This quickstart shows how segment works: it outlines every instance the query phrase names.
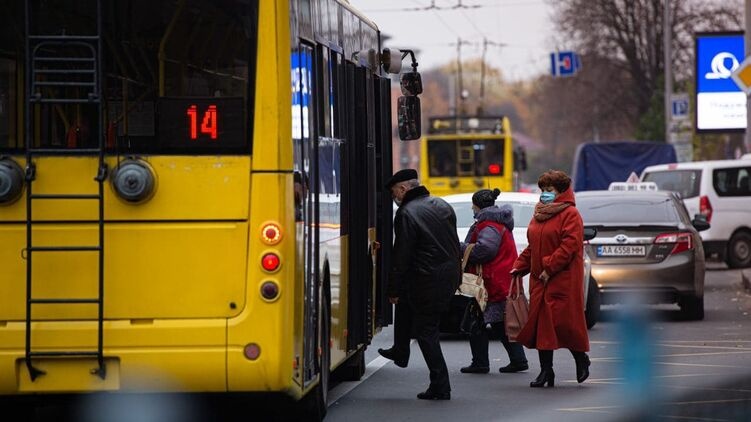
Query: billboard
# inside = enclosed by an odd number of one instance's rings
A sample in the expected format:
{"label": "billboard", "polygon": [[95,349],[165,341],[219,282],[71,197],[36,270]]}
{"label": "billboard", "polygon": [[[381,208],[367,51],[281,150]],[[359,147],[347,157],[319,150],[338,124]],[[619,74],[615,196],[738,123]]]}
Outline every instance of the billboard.
{"label": "billboard", "polygon": [[736,70],[745,57],[744,50],[744,32],[715,32],[713,33],[697,33],[695,37],[696,77],[696,129],[697,133],[708,132],[744,132],[746,127],[746,95],[736,84],[730,75]]}

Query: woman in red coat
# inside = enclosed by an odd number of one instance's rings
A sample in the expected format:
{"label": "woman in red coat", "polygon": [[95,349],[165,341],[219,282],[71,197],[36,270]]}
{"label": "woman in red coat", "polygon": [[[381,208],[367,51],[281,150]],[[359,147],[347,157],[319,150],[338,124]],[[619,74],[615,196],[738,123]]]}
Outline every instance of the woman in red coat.
{"label": "woman in red coat", "polygon": [[581,384],[589,375],[589,359],[586,352],[590,349],[584,313],[583,294],[583,223],[575,204],[574,194],[570,187],[571,179],[562,171],[549,170],[539,177],[538,185],[543,192],[527,231],[528,246],[516,260],[512,272],[516,277],[530,273],[530,300],[529,319],[516,340],[530,348],[538,349],[541,371],[536,380],[530,383],[530,387],[554,386],[553,349],[566,348],[570,350],[576,362],[577,380]]}

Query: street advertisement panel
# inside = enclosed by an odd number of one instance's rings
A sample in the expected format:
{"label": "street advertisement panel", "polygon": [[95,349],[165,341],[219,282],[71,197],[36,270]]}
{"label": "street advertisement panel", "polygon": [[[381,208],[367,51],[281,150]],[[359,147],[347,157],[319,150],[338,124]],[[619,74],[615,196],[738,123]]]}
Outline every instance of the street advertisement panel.
{"label": "street advertisement panel", "polygon": [[744,37],[743,32],[716,32],[714,33],[697,33],[695,39],[696,77],[696,129],[697,133],[708,132],[743,132],[746,127],[746,94],[740,89],[731,76],[744,59]]}

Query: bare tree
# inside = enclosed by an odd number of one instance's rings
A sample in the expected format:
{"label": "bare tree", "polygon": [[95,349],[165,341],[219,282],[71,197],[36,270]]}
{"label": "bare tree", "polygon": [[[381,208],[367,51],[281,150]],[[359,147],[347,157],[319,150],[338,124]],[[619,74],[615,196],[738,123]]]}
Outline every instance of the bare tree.
{"label": "bare tree", "polygon": [[[555,21],[560,33],[566,37],[568,45],[572,45],[581,54],[593,57],[605,58],[630,77],[620,82],[628,84],[633,92],[637,119],[643,119],[647,113],[659,112],[660,108],[655,109],[655,96],[662,98],[662,88],[664,81],[663,20],[665,4],[669,4],[672,10],[672,25],[670,29],[672,42],[673,68],[678,70],[675,75],[679,86],[691,80],[693,71],[693,37],[695,32],[713,30],[740,29],[743,17],[741,0],[556,0],[551,2],[555,7]],[[600,91],[595,95],[604,95]]]}

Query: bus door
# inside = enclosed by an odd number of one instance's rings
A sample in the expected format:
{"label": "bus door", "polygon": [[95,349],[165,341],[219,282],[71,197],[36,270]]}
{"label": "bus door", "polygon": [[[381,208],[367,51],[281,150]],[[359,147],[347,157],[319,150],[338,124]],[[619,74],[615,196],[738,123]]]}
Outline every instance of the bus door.
{"label": "bus door", "polygon": [[377,229],[376,272],[377,270],[375,304],[376,326],[386,326],[392,323],[393,316],[391,304],[388,299],[387,291],[390,269],[393,238],[393,208],[390,190],[383,187],[393,172],[392,165],[392,136],[391,113],[391,80],[387,78],[375,78],[374,84],[377,101],[375,117],[376,121],[376,182],[377,196],[376,200],[377,212],[376,225]]}
{"label": "bus door", "polygon": [[368,84],[370,79],[366,69],[347,61],[346,68],[347,98],[351,102],[347,110],[347,121],[351,123],[348,128],[347,175],[349,235],[349,261],[350,275],[349,279],[348,328],[348,349],[352,350],[368,340],[368,328],[371,312],[370,293],[372,286],[372,261],[369,252],[369,228],[373,226],[373,194],[375,181],[373,177],[375,155],[373,149],[374,124],[372,110],[373,89]]}
{"label": "bus door", "polygon": [[318,109],[315,105],[321,91],[319,87],[319,77],[315,63],[315,48],[311,45],[301,42],[297,51],[292,54],[292,66],[295,73],[295,86],[293,97],[294,180],[299,186],[296,193],[297,247],[296,257],[297,265],[302,271],[304,295],[303,319],[304,323],[303,360],[303,380],[304,386],[313,381],[321,369],[317,367],[318,357],[318,321],[320,314],[320,275],[318,270],[319,206],[319,179],[317,154],[319,130],[317,123]]}

